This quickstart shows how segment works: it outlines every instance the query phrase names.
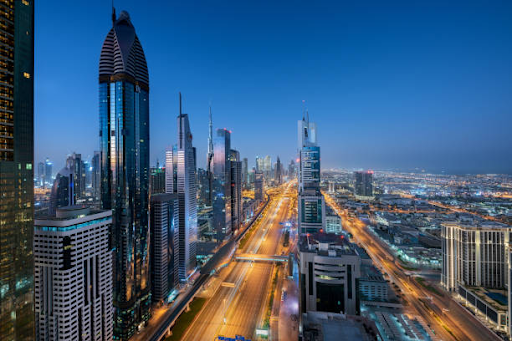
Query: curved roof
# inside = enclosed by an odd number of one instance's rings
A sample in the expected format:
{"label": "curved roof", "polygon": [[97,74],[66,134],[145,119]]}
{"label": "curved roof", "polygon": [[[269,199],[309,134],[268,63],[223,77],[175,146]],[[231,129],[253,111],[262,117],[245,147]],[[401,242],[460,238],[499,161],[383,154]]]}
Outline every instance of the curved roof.
{"label": "curved roof", "polygon": [[103,76],[109,77],[118,74],[126,74],[134,78],[135,81],[141,83],[149,88],[149,78],[146,60],[143,49],[137,36],[133,25],[130,20],[130,16],[126,11],[122,11],[119,17],[114,23],[113,27],[109,32],[103,44],[100,57],[99,70],[100,82]]}

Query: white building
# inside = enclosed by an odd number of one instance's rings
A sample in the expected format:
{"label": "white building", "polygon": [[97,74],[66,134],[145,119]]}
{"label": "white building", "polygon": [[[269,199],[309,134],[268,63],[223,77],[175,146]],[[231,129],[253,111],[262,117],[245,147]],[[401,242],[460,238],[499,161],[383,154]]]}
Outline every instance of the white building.
{"label": "white building", "polygon": [[508,262],[507,250],[511,228],[506,224],[487,222],[482,224],[472,225],[465,225],[458,223],[444,223],[441,230],[442,244],[442,266],[441,283],[448,290],[452,291],[456,290],[458,285],[473,286],[492,288],[505,288],[508,282],[507,277]]}
{"label": "white building", "polygon": [[34,271],[36,328],[36,340],[112,340],[113,334],[112,251],[109,247],[109,231],[112,220],[112,211],[93,210],[78,206],[57,209],[55,217],[35,218],[34,247],[35,267]]}
{"label": "white building", "polygon": [[338,236],[321,234],[313,234],[301,237],[300,252],[300,272],[301,310],[302,314],[308,311],[320,311],[349,314],[353,315],[357,313],[357,286],[356,279],[360,277],[361,258],[348,242]]}
{"label": "white building", "polygon": [[335,214],[327,214],[325,218],[325,219],[326,225],[325,223],[327,233],[341,234],[342,232],[342,223],[341,219],[338,215],[334,213]]}

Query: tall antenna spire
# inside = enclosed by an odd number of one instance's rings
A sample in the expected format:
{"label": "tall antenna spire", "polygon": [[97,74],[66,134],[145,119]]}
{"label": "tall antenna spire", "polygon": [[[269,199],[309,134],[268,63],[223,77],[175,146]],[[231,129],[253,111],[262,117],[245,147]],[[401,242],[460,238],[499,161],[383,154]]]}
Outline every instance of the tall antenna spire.
{"label": "tall antenna spire", "polygon": [[179,113],[181,117],[182,114],[182,96],[180,91],[179,93]]}
{"label": "tall antenna spire", "polygon": [[303,122],[305,119],[305,109],[306,111],[305,106],[305,100],[302,100],[303,114]]}
{"label": "tall antenna spire", "polygon": [[112,0],[112,22],[114,26],[116,20],[116,16],[114,4],[114,0]]}

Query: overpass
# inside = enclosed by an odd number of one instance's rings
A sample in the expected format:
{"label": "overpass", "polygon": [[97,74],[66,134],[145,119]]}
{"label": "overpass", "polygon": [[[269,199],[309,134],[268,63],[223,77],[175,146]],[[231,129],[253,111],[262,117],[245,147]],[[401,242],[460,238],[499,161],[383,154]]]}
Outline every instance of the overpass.
{"label": "overpass", "polygon": [[286,262],[289,260],[289,256],[270,255],[252,254],[248,254],[247,253],[243,254],[240,254],[234,257],[238,261],[245,261],[264,262]]}

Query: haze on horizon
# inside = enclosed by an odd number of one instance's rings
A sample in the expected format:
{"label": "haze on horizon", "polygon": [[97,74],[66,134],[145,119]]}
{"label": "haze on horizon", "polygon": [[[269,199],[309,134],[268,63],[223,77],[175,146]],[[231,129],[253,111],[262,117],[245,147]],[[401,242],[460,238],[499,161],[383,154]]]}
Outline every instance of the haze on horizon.
{"label": "haze on horizon", "polygon": [[[424,169],[431,172],[464,173],[512,173],[512,95],[512,47],[510,43],[512,3],[505,1],[444,2],[372,1],[362,2],[300,1],[222,2],[200,1],[173,3],[154,1],[148,6],[134,0],[115,2],[118,13],[128,11],[146,54],[150,79],[151,164],[164,161],[164,148],[176,140],[176,117],[178,113],[178,91],[183,93],[184,109],[190,116],[199,167],[205,166],[208,130],[208,105],[212,104],[214,127],[232,129],[233,146],[253,165],[255,156],[271,155],[274,163],[278,155],[285,165],[296,158],[297,122],[302,116],[302,99],[306,100],[311,120],[317,123],[323,168],[339,167],[405,170]],[[35,164],[48,157],[55,163],[55,173],[63,166],[67,154],[76,151],[88,159],[98,147],[98,62],[102,43],[112,24],[110,1],[91,0],[86,3],[49,1],[36,6],[35,75]]]}

